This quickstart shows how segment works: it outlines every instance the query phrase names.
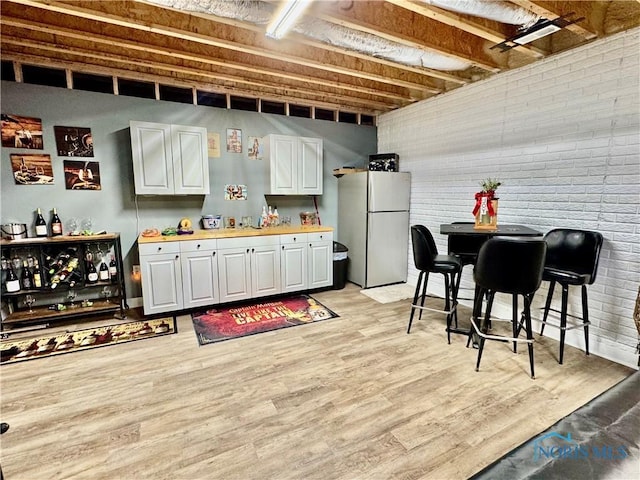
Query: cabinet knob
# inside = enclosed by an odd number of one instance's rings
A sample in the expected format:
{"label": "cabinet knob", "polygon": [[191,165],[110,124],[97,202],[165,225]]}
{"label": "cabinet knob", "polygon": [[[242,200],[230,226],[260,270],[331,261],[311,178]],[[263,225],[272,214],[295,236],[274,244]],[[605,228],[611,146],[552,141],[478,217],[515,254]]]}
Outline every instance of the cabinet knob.
{"label": "cabinet knob", "polygon": [[175,258],[176,260],[179,259],[179,255],[176,255]]}
{"label": "cabinet knob", "polygon": [[198,249],[202,247],[201,246],[200,244],[197,244],[197,247]]}
{"label": "cabinet knob", "polygon": [[255,251],[254,247],[253,249],[252,247],[251,252],[254,253]]}
{"label": "cabinet knob", "polygon": [[162,247],[158,247],[157,251],[160,252],[162,249]]}
{"label": "cabinet knob", "polygon": [[215,250],[212,254],[213,257],[214,255],[214,258],[216,254]]}
{"label": "cabinet knob", "polygon": [[284,244],[282,247],[282,250],[286,249],[285,248]]}
{"label": "cabinet knob", "polygon": [[249,253],[250,249],[248,248],[247,247],[246,253]]}
{"label": "cabinet knob", "polygon": [[294,242],[297,241],[297,237],[294,237],[293,240]]}
{"label": "cabinet knob", "polygon": [[323,239],[323,235],[320,235],[320,239]]}

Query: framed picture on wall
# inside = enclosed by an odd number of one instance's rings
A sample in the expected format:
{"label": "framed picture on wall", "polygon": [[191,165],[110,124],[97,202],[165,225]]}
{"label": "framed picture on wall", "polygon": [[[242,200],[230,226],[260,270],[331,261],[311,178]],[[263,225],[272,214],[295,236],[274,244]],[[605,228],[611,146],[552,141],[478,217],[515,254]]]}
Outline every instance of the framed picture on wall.
{"label": "framed picture on wall", "polygon": [[42,122],[40,118],[28,117],[3,113],[1,116],[1,138],[3,147],[36,149],[43,150]]}
{"label": "framed picture on wall", "polygon": [[248,158],[252,160],[261,160],[263,157],[263,151],[262,138],[260,137],[248,136]]}
{"label": "framed picture on wall", "polygon": [[101,190],[99,163],[94,161],[78,161],[64,160],[65,186],[67,190]]}
{"label": "framed picture on wall", "polygon": [[239,129],[232,128],[227,130],[227,152],[234,153],[242,153],[242,131]]}
{"label": "framed picture on wall", "polygon": [[33,185],[54,184],[54,179],[50,155],[46,154],[11,154],[10,157],[15,183],[23,185]]}
{"label": "framed picture on wall", "polygon": [[208,157],[213,158],[218,158],[221,156],[220,149],[220,133],[207,132],[207,137]]}
{"label": "framed picture on wall", "polygon": [[76,127],[54,126],[54,130],[56,142],[57,152],[59,156],[78,157],[93,157],[93,140],[90,128]]}

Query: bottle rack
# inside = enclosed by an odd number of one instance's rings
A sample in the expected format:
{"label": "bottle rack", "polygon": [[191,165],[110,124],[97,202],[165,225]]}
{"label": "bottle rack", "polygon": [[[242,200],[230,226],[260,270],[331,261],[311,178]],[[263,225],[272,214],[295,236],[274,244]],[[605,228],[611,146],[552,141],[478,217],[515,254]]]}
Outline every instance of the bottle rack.
{"label": "bottle rack", "polygon": [[[5,286],[6,271],[2,270],[2,300],[6,309],[1,325],[2,330],[35,323],[48,323],[66,318],[96,315],[114,312],[122,318],[126,317],[127,304],[120,236],[116,232],[107,234],[87,236],[61,236],[46,238],[32,238],[12,240],[1,239],[0,246],[2,258],[10,262],[15,258],[24,259],[30,257],[38,261],[42,284],[41,288],[23,289],[13,293],[7,293]],[[105,260],[108,266],[112,254],[116,262],[117,274],[113,279],[88,284],[86,276],[86,259],[89,252],[99,252],[109,252]],[[49,273],[48,265],[62,253],[63,258],[67,253],[70,258],[77,257],[79,261],[77,267],[73,269],[73,285],[67,277],[52,289],[53,280]],[[26,295],[30,295],[36,300],[30,311],[25,301]],[[49,309],[54,305],[64,305],[64,310]],[[74,298],[70,298],[68,293],[72,290],[78,295]],[[21,279],[22,267],[14,273]],[[99,264],[94,257],[93,262],[98,270]]]}

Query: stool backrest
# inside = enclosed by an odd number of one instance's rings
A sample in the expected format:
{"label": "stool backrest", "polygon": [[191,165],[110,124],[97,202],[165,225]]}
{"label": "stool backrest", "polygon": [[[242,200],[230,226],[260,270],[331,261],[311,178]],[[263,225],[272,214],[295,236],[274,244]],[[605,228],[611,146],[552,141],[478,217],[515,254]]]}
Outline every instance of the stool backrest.
{"label": "stool backrest", "polygon": [[480,249],[474,271],[474,280],[479,287],[498,292],[517,294],[530,294],[535,292],[541,284],[546,252],[546,243],[542,238],[520,237],[504,237],[496,236],[486,241]]}
{"label": "stool backrest", "polygon": [[428,228],[422,225],[411,225],[412,244],[413,248],[414,264],[417,269],[423,271],[431,271],[434,265],[435,256],[438,255],[438,250],[432,235]]}
{"label": "stool backrest", "polygon": [[599,232],[573,229],[553,229],[546,234],[544,238],[547,244],[547,253],[545,265],[547,267],[568,271],[583,275],[590,275],[589,285],[595,281],[598,267],[600,251],[603,243],[603,237]]}

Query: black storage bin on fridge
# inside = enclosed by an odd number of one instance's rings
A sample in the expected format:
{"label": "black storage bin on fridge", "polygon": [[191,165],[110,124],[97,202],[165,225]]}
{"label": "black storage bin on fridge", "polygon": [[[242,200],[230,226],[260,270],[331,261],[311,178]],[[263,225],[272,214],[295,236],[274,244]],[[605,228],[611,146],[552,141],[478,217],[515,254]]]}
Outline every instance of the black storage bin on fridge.
{"label": "black storage bin on fridge", "polygon": [[333,244],[333,289],[337,290],[345,288],[347,276],[348,249],[345,245],[334,241]]}

